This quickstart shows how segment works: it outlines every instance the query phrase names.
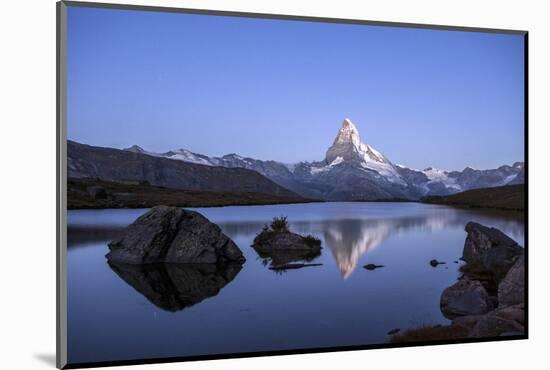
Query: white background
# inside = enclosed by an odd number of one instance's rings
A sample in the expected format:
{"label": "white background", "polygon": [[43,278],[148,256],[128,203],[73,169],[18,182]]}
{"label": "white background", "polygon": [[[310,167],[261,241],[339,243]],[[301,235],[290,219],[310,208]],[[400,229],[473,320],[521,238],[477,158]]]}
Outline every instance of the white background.
{"label": "white background", "polygon": [[[12,0],[2,2],[1,41],[1,85],[0,186],[1,273],[0,309],[1,367],[7,369],[53,368],[55,349],[55,186],[55,0]],[[275,0],[129,1],[125,3],[226,10],[465,26],[530,30],[529,60],[530,132],[530,246],[530,340],[523,341],[362,351],[354,352],[255,358],[247,359],[137,366],[132,369],[225,369],[338,368],[355,369],[395,367],[433,369],[495,368],[499,369],[548,368],[550,349],[548,282],[549,244],[545,232],[548,227],[548,179],[547,148],[550,98],[548,94],[550,67],[550,29],[545,1],[492,1],[390,0],[371,2],[365,1]]]}

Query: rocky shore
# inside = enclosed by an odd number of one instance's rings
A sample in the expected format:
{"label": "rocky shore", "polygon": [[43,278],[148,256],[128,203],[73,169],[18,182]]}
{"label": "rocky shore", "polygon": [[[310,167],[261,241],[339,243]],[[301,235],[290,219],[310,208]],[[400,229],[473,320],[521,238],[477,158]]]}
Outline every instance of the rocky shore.
{"label": "rocky shore", "polygon": [[462,259],[465,263],[461,268],[462,275],[457,282],[443,291],[440,301],[440,307],[443,315],[452,321],[450,325],[425,326],[400,332],[390,337],[390,341],[396,343],[441,340],[506,336],[521,336],[525,334],[525,266],[524,249],[513,240],[497,229],[471,222],[466,225],[467,236],[465,242]]}

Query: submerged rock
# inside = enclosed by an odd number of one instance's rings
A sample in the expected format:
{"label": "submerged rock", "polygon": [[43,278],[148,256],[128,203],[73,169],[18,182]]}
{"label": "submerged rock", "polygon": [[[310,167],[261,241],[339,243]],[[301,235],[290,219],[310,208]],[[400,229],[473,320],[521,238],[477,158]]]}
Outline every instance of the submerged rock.
{"label": "submerged rock", "polygon": [[218,226],[211,222],[199,213],[175,207],[156,206],[140,217],[125,229],[122,235],[109,243],[110,252],[106,256],[109,261],[130,264],[144,264],[165,262],[174,263],[221,263],[234,262],[243,263],[245,259],[241,251],[234,242],[225,235]]}
{"label": "submerged rock", "polygon": [[240,271],[243,265],[237,263],[231,263],[223,265],[207,264],[148,264],[140,265],[109,262],[111,269],[123,280],[156,306],[164,310],[174,312],[196,304],[207,298],[217,295],[227,284],[231,282]]}
{"label": "submerged rock", "polygon": [[500,283],[498,287],[498,301],[500,307],[524,303],[525,293],[524,286],[525,288],[525,261],[523,253],[516,261],[514,265],[509,270],[504,278]]}
{"label": "submerged rock", "polygon": [[435,259],[433,259],[429,262],[432,267],[436,267],[441,264],[446,264],[446,262],[442,262]]}
{"label": "submerged rock", "polygon": [[473,315],[477,315],[486,313],[493,309],[493,304],[486,290],[480,282],[463,278],[453,285],[445,289],[441,295],[440,306],[442,312],[445,317],[452,319],[460,316]]}
{"label": "submerged rock", "polygon": [[384,267],[384,265],[368,264],[364,266],[365,269],[370,270],[375,270],[375,269]]}
{"label": "submerged rock", "polygon": [[523,253],[523,249],[512,239],[496,228],[490,228],[474,222],[469,222],[465,228],[468,234],[465,242],[462,259],[467,263],[481,270],[485,270],[493,274],[496,281],[500,281],[516,261],[519,256]]}

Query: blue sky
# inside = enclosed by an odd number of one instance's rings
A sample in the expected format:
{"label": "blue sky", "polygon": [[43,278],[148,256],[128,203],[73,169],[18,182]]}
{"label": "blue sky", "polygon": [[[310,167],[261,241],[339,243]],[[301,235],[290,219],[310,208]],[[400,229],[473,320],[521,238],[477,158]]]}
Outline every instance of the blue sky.
{"label": "blue sky", "polygon": [[523,159],[524,126],[523,93],[523,36],[513,35],[258,19],[75,7],[68,9],[68,138],[87,144],[121,148],[136,144],[154,152],[182,148],[209,155],[221,155],[231,153],[291,163],[303,160],[322,160],[344,118],[349,117],[359,129],[362,139],[396,163],[419,169],[430,166],[447,169],[490,168]]}

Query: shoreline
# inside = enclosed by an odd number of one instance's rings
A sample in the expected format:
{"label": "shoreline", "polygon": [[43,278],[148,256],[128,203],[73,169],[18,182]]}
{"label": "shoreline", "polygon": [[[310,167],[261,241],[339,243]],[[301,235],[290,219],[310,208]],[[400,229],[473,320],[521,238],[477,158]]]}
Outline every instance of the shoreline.
{"label": "shoreline", "polygon": [[[491,211],[508,212],[520,215],[524,215],[526,210],[522,209],[499,207],[484,207],[473,205],[450,204],[425,202],[419,200],[399,201],[393,201],[389,200],[363,201],[358,200],[348,201],[340,200],[336,201],[320,200],[303,200],[305,201],[293,202],[286,202],[248,203],[221,204],[197,205],[169,205],[172,206],[186,208],[218,208],[233,207],[256,206],[286,205],[320,203],[414,203],[426,205],[444,206],[458,209],[480,211]],[[151,206],[138,205],[134,206],[106,207],[97,206],[75,207],[67,207],[67,210],[98,210],[121,209],[146,209],[154,207],[154,205]]]}

